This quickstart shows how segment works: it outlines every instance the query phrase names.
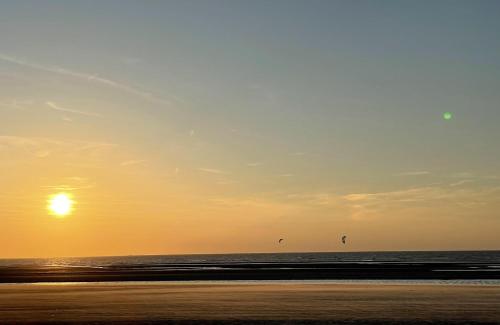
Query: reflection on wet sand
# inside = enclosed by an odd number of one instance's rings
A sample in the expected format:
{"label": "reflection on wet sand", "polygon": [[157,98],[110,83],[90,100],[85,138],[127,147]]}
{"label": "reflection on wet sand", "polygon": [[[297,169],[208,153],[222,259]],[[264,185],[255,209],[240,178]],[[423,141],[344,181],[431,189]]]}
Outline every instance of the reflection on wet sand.
{"label": "reflection on wet sand", "polygon": [[245,323],[294,320],[306,323],[315,322],[337,321],[341,324],[381,323],[416,324],[420,323],[453,324],[459,323],[494,324],[500,321],[500,286],[420,285],[331,284],[325,283],[276,282],[263,284],[251,283],[164,283],[139,282],[135,283],[72,283],[63,285],[51,284],[12,284],[0,285],[0,319],[3,323],[44,321],[65,322],[158,322],[167,320],[179,322],[202,320],[218,322]]}

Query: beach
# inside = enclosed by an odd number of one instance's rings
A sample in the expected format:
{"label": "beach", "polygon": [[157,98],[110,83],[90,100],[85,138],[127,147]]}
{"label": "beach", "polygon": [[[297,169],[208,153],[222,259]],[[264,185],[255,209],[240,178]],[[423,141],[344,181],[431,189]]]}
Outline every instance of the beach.
{"label": "beach", "polygon": [[4,324],[48,322],[59,323],[91,323],[95,324],[118,323],[171,323],[178,324],[201,323],[224,324],[256,324],[279,323],[308,324],[312,323],[337,324],[500,324],[500,286],[404,284],[355,284],[277,281],[264,283],[252,282],[129,282],[9,284],[0,284],[0,323]]}
{"label": "beach", "polygon": [[164,324],[359,324],[500,324],[500,253],[495,252],[431,252],[360,253],[229,254],[225,255],[129,256],[14,260],[0,260],[0,324],[48,323],[105,324]]}

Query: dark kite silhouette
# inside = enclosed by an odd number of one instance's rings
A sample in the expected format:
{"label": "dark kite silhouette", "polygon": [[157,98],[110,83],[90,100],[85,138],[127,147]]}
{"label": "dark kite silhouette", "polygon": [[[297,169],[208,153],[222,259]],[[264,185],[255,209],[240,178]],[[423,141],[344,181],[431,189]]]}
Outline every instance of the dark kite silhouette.
{"label": "dark kite silhouette", "polygon": [[346,240],[347,236],[345,235],[343,235],[341,239],[342,243],[345,244],[346,244]]}
{"label": "dark kite silhouette", "polygon": [[280,244],[283,240],[284,239],[279,239],[278,243]]}

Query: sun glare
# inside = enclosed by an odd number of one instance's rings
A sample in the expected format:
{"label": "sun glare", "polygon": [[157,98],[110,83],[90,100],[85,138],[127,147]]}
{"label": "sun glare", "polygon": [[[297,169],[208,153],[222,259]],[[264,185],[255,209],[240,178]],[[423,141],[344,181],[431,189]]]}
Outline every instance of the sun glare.
{"label": "sun glare", "polygon": [[53,214],[60,217],[63,217],[71,213],[73,206],[73,200],[71,199],[71,195],[64,193],[59,193],[50,197],[48,203],[49,201],[48,207],[49,211]]}

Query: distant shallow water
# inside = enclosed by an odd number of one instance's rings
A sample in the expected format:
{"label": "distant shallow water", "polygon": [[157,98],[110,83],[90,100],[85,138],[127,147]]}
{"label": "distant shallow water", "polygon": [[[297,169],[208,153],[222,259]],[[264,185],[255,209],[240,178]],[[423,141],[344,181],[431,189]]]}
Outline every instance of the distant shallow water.
{"label": "distant shallow water", "polygon": [[301,253],[265,253],[243,254],[205,254],[183,255],[153,255],[131,256],[83,257],[50,258],[40,259],[0,259],[0,266],[50,266],[85,267],[129,266],[136,265],[140,266],[159,267],[172,264],[186,264],[195,266],[206,267],[207,263],[211,267],[217,267],[217,265],[233,264],[288,263],[364,263],[368,264],[383,263],[482,263],[486,264],[490,263],[493,268],[500,264],[500,251],[403,251],[401,252],[345,252]]}
{"label": "distant shallow water", "polygon": [[458,281],[480,281],[467,283],[476,284],[500,280],[500,251],[495,251],[466,252],[407,252],[317,253],[242,254],[194,255],[134,256],[67,258],[0,260],[0,283],[68,282],[147,281],[263,281],[284,280],[349,281],[353,283],[360,281],[375,281],[375,283],[385,283],[379,281],[417,281],[413,283],[417,284],[421,281],[456,281],[447,283],[452,284]]}

